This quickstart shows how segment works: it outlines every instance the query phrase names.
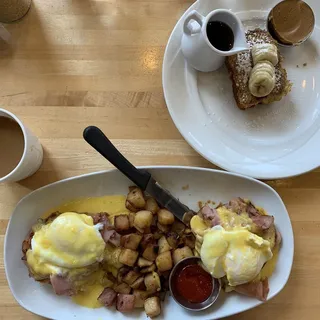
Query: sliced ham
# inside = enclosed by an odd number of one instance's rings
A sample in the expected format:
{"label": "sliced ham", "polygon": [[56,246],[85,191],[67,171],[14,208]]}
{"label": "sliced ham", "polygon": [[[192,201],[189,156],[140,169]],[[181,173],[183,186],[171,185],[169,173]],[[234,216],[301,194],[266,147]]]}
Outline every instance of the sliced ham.
{"label": "sliced ham", "polygon": [[119,234],[114,230],[107,230],[103,231],[103,238],[106,243],[110,243],[117,247],[120,247],[121,235]]}
{"label": "sliced ham", "polygon": [[263,230],[265,230],[269,229],[274,222],[274,217],[272,216],[262,215],[258,215],[260,216],[252,216],[251,218],[253,222],[254,223],[260,228]]}
{"label": "sliced ham", "polygon": [[247,207],[247,204],[242,198],[238,197],[229,201],[229,202],[226,206],[227,208],[236,213],[239,214],[246,211]]}
{"label": "sliced ham", "polygon": [[135,297],[134,295],[126,294],[118,294],[117,299],[116,309],[121,312],[131,312],[134,308],[135,301]]}
{"label": "sliced ham", "polygon": [[105,288],[98,298],[98,299],[100,302],[102,304],[107,307],[110,307],[114,305],[116,300],[117,294],[112,288]]}
{"label": "sliced ham", "polygon": [[54,292],[58,295],[62,295],[71,296],[75,294],[75,290],[73,289],[72,284],[69,280],[68,278],[58,275],[51,275],[50,277],[50,281],[52,285]]}
{"label": "sliced ham", "polygon": [[257,282],[252,282],[245,284],[237,286],[233,289],[237,292],[251,297],[257,298],[257,299],[262,301],[266,301],[269,292],[269,288],[268,279],[265,279],[265,280]]}
{"label": "sliced ham", "polygon": [[247,206],[246,210],[250,217],[255,216],[261,215],[261,214],[253,204],[249,203]]}
{"label": "sliced ham", "polygon": [[203,206],[200,211],[203,218],[204,219],[208,221],[210,221],[212,227],[218,225],[220,225],[220,219],[216,209],[211,208],[207,205]]}

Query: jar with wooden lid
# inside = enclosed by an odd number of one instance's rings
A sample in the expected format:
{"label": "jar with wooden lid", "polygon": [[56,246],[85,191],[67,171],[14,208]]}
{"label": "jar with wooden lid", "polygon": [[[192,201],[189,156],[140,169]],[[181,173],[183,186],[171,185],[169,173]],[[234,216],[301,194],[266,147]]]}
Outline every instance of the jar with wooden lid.
{"label": "jar with wooden lid", "polygon": [[0,0],[0,22],[7,23],[13,22],[20,19],[25,16],[29,9],[30,9],[31,3],[32,0]]}

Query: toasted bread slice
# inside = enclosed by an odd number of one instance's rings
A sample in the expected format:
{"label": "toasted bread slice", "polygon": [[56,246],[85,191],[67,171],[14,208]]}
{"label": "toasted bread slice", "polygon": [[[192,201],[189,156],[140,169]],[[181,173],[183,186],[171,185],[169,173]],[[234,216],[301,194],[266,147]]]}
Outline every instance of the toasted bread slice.
{"label": "toasted bread slice", "polygon": [[[277,101],[279,101],[291,91],[292,83],[287,78],[287,72],[281,65],[283,58],[278,49],[279,59],[279,63],[275,66],[276,78],[276,83],[275,87],[271,93],[264,97],[258,98],[252,95],[249,90],[248,85],[250,74],[253,67],[253,63],[251,53],[250,51],[240,53],[226,58],[226,63],[233,86],[233,91],[236,102],[239,108],[244,110],[255,106],[259,104],[268,104]],[[272,43],[278,45],[267,31],[258,28],[256,29],[247,31],[246,36],[249,45],[251,48],[254,44],[265,43]]]}

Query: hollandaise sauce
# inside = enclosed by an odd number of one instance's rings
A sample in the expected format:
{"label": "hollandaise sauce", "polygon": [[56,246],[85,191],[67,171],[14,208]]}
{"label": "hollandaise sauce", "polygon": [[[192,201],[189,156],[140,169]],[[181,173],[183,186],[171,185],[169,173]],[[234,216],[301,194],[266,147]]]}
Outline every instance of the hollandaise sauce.
{"label": "hollandaise sauce", "polygon": [[182,297],[192,303],[200,303],[206,301],[210,296],[213,290],[213,280],[210,274],[205,271],[200,265],[194,264],[192,265],[188,265],[182,269],[180,273],[177,276],[175,285],[178,293]]}
{"label": "hollandaise sauce", "polygon": [[[93,213],[107,212],[113,223],[114,216],[121,214],[125,214],[129,212],[126,208],[125,205],[126,196],[122,195],[110,195],[106,196],[76,199],[62,204],[52,209],[44,214],[43,218],[49,217],[51,213],[57,211],[62,213],[66,212],[89,213],[95,214]],[[76,295],[72,297],[74,303],[90,308],[98,308],[102,306],[97,299],[105,287],[113,283],[105,283],[105,279],[103,277],[106,271],[99,269],[90,276],[90,277],[86,279],[84,283],[78,284],[81,288],[80,292]],[[104,253],[111,259],[116,253],[111,252],[109,247],[107,246]],[[110,261],[110,269],[118,267]]]}

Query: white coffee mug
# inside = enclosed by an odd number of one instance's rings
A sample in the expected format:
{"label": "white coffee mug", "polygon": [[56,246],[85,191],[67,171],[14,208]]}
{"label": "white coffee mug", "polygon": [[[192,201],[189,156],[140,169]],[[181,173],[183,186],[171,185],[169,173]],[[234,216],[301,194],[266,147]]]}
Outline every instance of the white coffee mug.
{"label": "white coffee mug", "polygon": [[[24,125],[15,115],[8,111],[0,108],[0,117],[5,117],[10,119],[16,122],[20,127],[23,133],[24,139],[24,149],[22,157],[18,164],[10,173],[3,177],[0,177],[0,182],[16,182],[24,179],[34,174],[40,167],[42,163],[43,157],[43,150],[41,145],[36,136],[27,128]],[[0,152],[4,152],[1,149]]]}

